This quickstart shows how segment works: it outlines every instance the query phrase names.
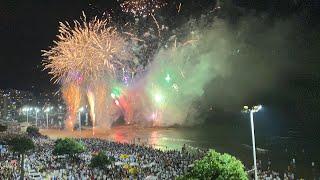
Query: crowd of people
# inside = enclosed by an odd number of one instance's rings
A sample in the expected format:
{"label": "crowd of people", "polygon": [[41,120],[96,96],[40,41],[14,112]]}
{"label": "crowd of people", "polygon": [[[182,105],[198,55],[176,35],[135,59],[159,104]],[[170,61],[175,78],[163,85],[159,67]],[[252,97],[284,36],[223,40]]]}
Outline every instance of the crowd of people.
{"label": "crowd of people", "polygon": [[[175,150],[164,151],[156,149],[146,145],[132,144],[115,142],[99,139],[78,139],[86,147],[86,151],[78,155],[78,161],[71,161],[67,156],[59,156],[53,155],[55,141],[45,137],[34,137],[33,140],[37,148],[26,155],[24,166],[25,172],[25,179],[49,179],[56,180],[65,179],[69,180],[84,179],[174,179],[179,176],[185,174],[192,166],[195,160],[199,159],[205,155],[206,151],[194,150],[196,153],[190,151],[184,146],[181,151]],[[20,173],[20,164],[18,155],[11,152],[6,148],[2,148],[0,156],[0,179],[19,179]],[[281,174],[270,169],[271,161],[265,167],[260,160],[257,163],[259,179],[274,180],[285,179],[286,180],[296,179],[295,174],[289,170]],[[96,168],[91,168],[90,163],[93,155],[102,152],[107,156],[113,159],[112,163],[106,168],[102,169]],[[253,171],[249,171],[249,176],[254,177]]]}
{"label": "crowd of people", "polygon": [[[201,158],[200,154],[196,155],[181,151],[162,151],[151,147],[132,144],[126,144],[97,139],[80,139],[87,149],[84,153],[79,154],[79,160],[75,162],[68,160],[67,157],[61,156],[56,156],[52,154],[54,147],[54,141],[47,138],[34,138],[36,146],[36,150],[27,155],[25,161],[25,175],[28,179],[29,172],[38,173],[44,179],[66,179],[70,180],[77,179],[148,179],[173,179],[185,173],[190,166],[196,159]],[[19,178],[19,164],[18,157],[10,151],[2,152],[0,163],[0,179],[15,179]],[[90,168],[90,161],[93,154],[104,151],[108,157],[113,157],[114,159],[113,163],[104,169]],[[133,167],[137,170],[135,173],[129,172]]]}
{"label": "crowd of people", "polygon": [[[286,168],[280,173],[274,170],[271,166],[271,160],[270,160],[263,162],[262,160],[258,160],[257,163],[257,171],[258,177],[259,179],[268,180],[282,180],[280,179],[287,180],[293,180],[297,179],[302,180],[306,179],[300,176],[297,176],[296,172],[296,163],[295,158],[293,158]],[[308,174],[308,179],[320,180],[320,177],[316,168],[314,162],[312,162],[311,165],[312,174]],[[252,179],[254,179],[254,175],[253,166],[251,170],[249,170],[249,174],[251,175]]]}
{"label": "crowd of people", "polygon": [[[271,161],[268,161],[267,165],[264,167],[261,160],[260,159],[257,163],[258,174],[258,178],[260,179],[269,180],[282,180],[280,179],[289,180],[293,180],[295,179],[294,174],[292,171],[288,171],[283,174],[283,175],[278,172],[271,170]],[[253,171],[252,174],[253,176]]]}

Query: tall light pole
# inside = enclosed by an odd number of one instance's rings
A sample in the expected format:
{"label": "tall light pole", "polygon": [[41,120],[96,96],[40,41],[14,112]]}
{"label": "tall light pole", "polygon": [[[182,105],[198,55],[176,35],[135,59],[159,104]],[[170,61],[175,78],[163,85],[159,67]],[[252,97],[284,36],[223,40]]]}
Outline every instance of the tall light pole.
{"label": "tall light pole", "polygon": [[85,111],[84,110],[84,109],[85,108],[81,107],[78,112],[79,114],[78,113],[79,123],[79,128],[81,134],[81,112]]}
{"label": "tall light pole", "polygon": [[48,107],[45,109],[46,117],[46,126],[48,130],[49,117],[49,114],[48,114],[52,108]]}
{"label": "tall light pole", "polygon": [[25,107],[21,110],[26,113],[26,118],[28,124],[29,121],[29,111],[32,109],[29,107]]}
{"label": "tall light pole", "polygon": [[29,121],[29,112],[30,108],[28,108],[26,109],[27,117],[27,124]]}
{"label": "tall light pole", "polygon": [[35,108],[35,114],[36,126],[37,128],[38,120],[38,114],[40,111],[40,109],[39,108]]}
{"label": "tall light pole", "polygon": [[253,157],[254,161],[254,166],[255,180],[258,180],[257,170],[256,157],[256,153],[255,138],[255,134],[254,125],[253,114],[259,111],[260,109],[261,111],[262,106],[260,105],[256,105],[258,106],[254,106],[251,108],[247,107],[249,106],[244,106],[244,110],[243,111],[247,113],[250,113],[251,130],[252,138]]}

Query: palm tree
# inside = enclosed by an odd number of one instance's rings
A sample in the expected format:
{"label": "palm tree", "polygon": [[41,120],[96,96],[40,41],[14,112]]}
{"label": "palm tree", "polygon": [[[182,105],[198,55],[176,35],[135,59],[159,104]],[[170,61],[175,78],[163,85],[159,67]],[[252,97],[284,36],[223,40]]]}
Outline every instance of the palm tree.
{"label": "palm tree", "polygon": [[8,144],[11,150],[14,152],[18,153],[20,158],[20,179],[23,180],[24,178],[24,164],[25,154],[29,151],[33,149],[34,149],[35,146],[33,140],[25,136],[20,135],[16,135],[9,140],[8,139]]}

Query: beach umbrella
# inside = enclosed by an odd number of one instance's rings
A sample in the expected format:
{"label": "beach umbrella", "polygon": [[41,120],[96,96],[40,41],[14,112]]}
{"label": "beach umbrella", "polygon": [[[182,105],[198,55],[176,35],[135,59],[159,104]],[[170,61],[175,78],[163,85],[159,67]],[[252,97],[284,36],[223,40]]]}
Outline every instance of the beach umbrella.
{"label": "beach umbrella", "polygon": [[147,180],[155,180],[159,179],[155,176],[150,176],[152,175],[148,176],[144,179]]}
{"label": "beach umbrella", "polygon": [[124,164],[123,162],[119,161],[117,162],[115,162],[116,167],[117,166],[120,166]]}

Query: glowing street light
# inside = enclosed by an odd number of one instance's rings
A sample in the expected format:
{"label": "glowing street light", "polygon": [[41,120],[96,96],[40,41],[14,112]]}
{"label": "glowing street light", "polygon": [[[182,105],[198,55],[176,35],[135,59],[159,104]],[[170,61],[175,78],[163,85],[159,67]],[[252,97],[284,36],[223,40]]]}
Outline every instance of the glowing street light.
{"label": "glowing street light", "polygon": [[251,107],[253,108],[249,108],[249,106],[244,106],[243,112],[248,113],[250,113],[251,128],[252,138],[253,157],[254,161],[254,168],[255,176],[255,180],[258,180],[257,170],[256,159],[256,153],[255,138],[254,123],[253,118],[253,114],[261,110],[262,109],[262,105],[258,105],[256,106]]}

